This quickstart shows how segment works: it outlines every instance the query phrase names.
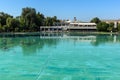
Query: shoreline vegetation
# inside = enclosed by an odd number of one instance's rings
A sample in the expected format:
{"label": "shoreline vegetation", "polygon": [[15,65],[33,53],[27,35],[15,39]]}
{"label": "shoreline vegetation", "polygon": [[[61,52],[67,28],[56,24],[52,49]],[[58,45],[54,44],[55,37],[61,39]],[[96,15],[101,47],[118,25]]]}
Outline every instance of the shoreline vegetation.
{"label": "shoreline vegetation", "polygon": [[[36,11],[35,9],[30,7],[25,7],[27,8],[23,8],[20,16],[14,17],[13,16],[3,12],[0,12],[0,34],[25,34],[29,33],[29,35],[32,31],[32,33],[35,32],[35,33],[38,32],[39,34],[40,30],[40,27],[43,26],[61,26],[61,23],[63,23],[68,20],[63,20],[57,19],[57,16],[49,17],[45,17],[44,14],[41,13]],[[107,23],[103,21],[102,21],[97,17],[93,18],[90,22],[95,23],[97,24],[97,28],[96,32],[91,32],[93,31],[87,32],[86,31],[84,32],[77,31],[75,32],[82,33],[95,33],[99,34],[97,33],[102,34],[118,34],[120,31],[120,23],[117,23],[117,26],[119,27],[115,28],[114,27],[114,23],[110,22],[112,23]],[[54,33],[56,32],[53,31],[49,31]],[[62,32],[68,32],[66,31],[59,31]],[[46,33],[48,33],[47,31]]]}

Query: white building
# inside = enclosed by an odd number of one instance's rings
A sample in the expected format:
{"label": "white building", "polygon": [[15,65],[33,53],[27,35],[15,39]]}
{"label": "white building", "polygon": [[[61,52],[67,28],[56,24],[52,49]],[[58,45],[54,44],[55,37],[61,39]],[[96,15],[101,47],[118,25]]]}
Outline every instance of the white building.
{"label": "white building", "polygon": [[96,23],[70,23],[69,26],[76,27],[96,27]]}
{"label": "white building", "polygon": [[96,31],[97,30],[97,26],[96,23],[83,22],[73,21],[73,22],[69,20],[65,21],[62,21],[60,26],[41,26],[40,29],[42,31],[73,31],[77,30],[82,31]]}
{"label": "white building", "polygon": [[[67,25],[67,30],[74,30],[87,31],[96,31],[97,28],[96,25],[97,27],[96,23],[89,23],[77,22],[72,22]],[[65,26],[65,28],[66,28],[66,27]]]}

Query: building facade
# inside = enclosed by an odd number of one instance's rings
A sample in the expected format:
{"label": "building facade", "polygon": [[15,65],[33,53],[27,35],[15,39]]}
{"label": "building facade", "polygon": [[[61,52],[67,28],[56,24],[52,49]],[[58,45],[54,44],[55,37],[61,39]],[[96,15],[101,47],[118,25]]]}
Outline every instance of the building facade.
{"label": "building facade", "polygon": [[67,26],[67,30],[73,31],[72,30],[86,31],[96,31],[97,30],[97,26],[96,23],[82,22],[72,21],[74,22],[68,21],[67,20],[65,27],[66,28]]}

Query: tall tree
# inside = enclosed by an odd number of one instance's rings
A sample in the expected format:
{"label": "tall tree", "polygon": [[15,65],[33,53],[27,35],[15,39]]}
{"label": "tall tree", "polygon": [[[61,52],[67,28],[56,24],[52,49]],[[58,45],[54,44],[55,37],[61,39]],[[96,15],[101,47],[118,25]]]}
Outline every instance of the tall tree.
{"label": "tall tree", "polygon": [[90,22],[96,23],[97,24],[101,22],[101,21],[98,17],[94,17],[96,18],[93,18]]}
{"label": "tall tree", "polygon": [[22,11],[22,15],[21,13],[22,20],[23,18],[25,22],[25,26],[26,28],[24,29],[29,30],[34,30],[35,25],[36,27],[36,21],[35,23],[36,19],[36,10],[33,8],[25,7],[27,8],[23,8]]}
{"label": "tall tree", "polygon": [[44,15],[39,12],[36,14],[36,25],[39,26],[43,26],[44,25],[44,21],[45,19]]}
{"label": "tall tree", "polygon": [[9,16],[11,18],[14,17],[6,13],[2,12],[0,12],[0,22],[1,26],[6,25],[6,21]]}

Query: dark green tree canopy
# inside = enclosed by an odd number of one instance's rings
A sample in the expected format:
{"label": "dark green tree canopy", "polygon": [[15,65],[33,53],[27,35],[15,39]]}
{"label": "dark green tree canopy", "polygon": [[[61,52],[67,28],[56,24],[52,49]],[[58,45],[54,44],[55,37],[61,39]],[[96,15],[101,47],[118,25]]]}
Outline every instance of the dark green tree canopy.
{"label": "dark green tree canopy", "polygon": [[109,27],[106,29],[110,32],[114,30],[114,23],[112,21],[110,24],[109,22]]}
{"label": "dark green tree canopy", "polygon": [[14,17],[6,13],[2,12],[0,12],[0,24],[3,25],[1,26],[6,25],[6,21],[8,17],[12,18]]}
{"label": "dark green tree canopy", "polygon": [[97,24],[97,30],[100,31],[105,31],[106,32],[109,26],[110,25],[104,22],[101,22]]}
{"label": "dark green tree canopy", "polygon": [[36,25],[39,26],[43,26],[45,21],[45,17],[42,13],[38,12],[36,15]]}
{"label": "dark green tree canopy", "polygon": [[118,23],[118,30],[120,33],[120,23]]}
{"label": "dark green tree canopy", "polygon": [[96,23],[97,24],[101,22],[101,21],[98,17],[94,17],[96,18],[93,18],[90,22]]}
{"label": "dark green tree canopy", "polygon": [[19,20],[15,19],[16,18],[12,18],[8,17],[10,18],[7,18],[6,24],[7,22],[7,26],[9,29],[9,31],[15,31],[20,27],[20,23]]}
{"label": "dark green tree canopy", "polygon": [[26,29],[30,29],[31,26],[32,28],[32,24],[35,24],[36,16],[36,10],[33,8],[25,7],[27,8],[24,8],[23,7],[21,16],[25,22]]}

